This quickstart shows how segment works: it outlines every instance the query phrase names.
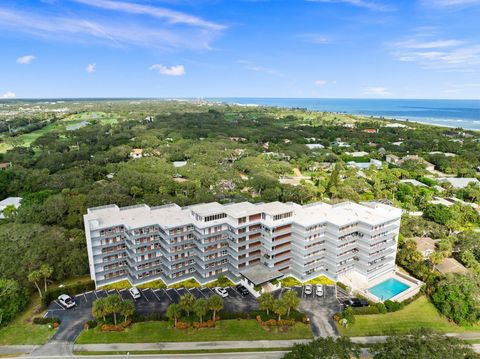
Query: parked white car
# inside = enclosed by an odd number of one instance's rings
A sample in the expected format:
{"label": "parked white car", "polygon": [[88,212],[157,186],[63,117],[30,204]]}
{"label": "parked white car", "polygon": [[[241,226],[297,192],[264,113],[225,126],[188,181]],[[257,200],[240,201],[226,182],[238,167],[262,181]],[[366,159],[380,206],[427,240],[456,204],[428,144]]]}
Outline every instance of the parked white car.
{"label": "parked white car", "polygon": [[316,288],[316,296],[318,297],[322,297],[324,293],[323,289],[323,285],[317,285]]}
{"label": "parked white car", "polygon": [[214,290],[214,292],[223,298],[228,297],[228,293],[226,289],[221,287],[215,287]]}
{"label": "parked white car", "polygon": [[64,307],[67,309],[69,309],[75,307],[76,305],[75,301],[68,295],[67,294],[63,294],[58,297],[58,299],[59,303]]}
{"label": "parked white car", "polygon": [[129,292],[133,299],[135,300],[141,298],[141,293],[138,288],[134,287],[133,287],[129,289]]}
{"label": "parked white car", "polygon": [[305,295],[309,295],[312,294],[313,290],[312,289],[312,285],[308,284],[304,286],[306,287],[305,288],[304,291]]}

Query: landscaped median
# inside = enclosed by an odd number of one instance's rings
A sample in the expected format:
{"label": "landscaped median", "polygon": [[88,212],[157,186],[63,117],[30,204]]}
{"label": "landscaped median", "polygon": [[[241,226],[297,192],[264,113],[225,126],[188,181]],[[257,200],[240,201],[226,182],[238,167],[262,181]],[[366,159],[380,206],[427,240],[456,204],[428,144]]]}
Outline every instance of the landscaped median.
{"label": "landscaped median", "polygon": [[184,329],[174,329],[171,323],[164,321],[156,321],[135,323],[122,332],[102,332],[100,328],[85,330],[81,333],[76,342],[78,344],[117,343],[143,343],[166,342],[194,342],[209,341],[276,340],[309,339],[313,338],[309,324],[300,323],[296,323],[285,330],[281,327],[271,327],[267,328],[261,325],[255,319],[231,319],[217,321],[214,328],[196,329],[192,328]]}

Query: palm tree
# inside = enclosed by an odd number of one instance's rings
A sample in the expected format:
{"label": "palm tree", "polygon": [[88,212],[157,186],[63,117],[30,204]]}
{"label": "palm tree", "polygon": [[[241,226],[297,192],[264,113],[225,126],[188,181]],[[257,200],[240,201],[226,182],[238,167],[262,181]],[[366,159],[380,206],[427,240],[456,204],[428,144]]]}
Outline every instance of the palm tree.
{"label": "palm tree", "polygon": [[214,295],[210,297],[209,297],[207,301],[207,305],[209,309],[213,311],[213,315],[212,318],[214,322],[216,319],[216,313],[221,310],[222,310],[224,306],[224,302],[222,298],[218,295]]}
{"label": "palm tree", "polygon": [[187,313],[187,315],[188,317],[195,303],[196,299],[192,294],[188,293],[180,297],[180,301],[179,304],[183,310]]}
{"label": "palm tree", "polygon": [[194,304],[193,309],[196,315],[200,318],[200,322],[203,322],[203,318],[206,314],[208,309],[207,302],[205,299],[198,299]]}
{"label": "palm tree", "polygon": [[101,299],[98,299],[93,302],[92,311],[92,315],[98,320],[99,318],[103,318],[104,323],[105,321],[105,317],[107,313],[106,310],[105,303],[105,299],[103,298],[99,298]]}
{"label": "palm tree", "polygon": [[128,301],[121,302],[120,308],[120,312],[124,317],[124,322],[127,322],[128,318],[128,317],[132,316],[135,312],[135,308],[134,304],[132,300],[126,300]]}
{"label": "palm tree", "polygon": [[169,305],[167,309],[166,314],[169,319],[174,320],[174,327],[176,327],[178,318],[180,317],[182,310],[179,304],[173,303]]}
{"label": "palm tree", "polygon": [[268,315],[269,315],[269,311],[273,309],[274,302],[275,302],[274,298],[271,293],[263,293],[258,299],[259,304],[259,308],[262,310],[266,310],[267,314]]}
{"label": "palm tree", "polygon": [[47,264],[45,264],[41,266],[39,271],[42,275],[44,279],[44,283],[45,293],[47,290],[47,279],[51,277],[53,273],[53,268]]}
{"label": "palm tree", "polygon": [[114,325],[117,325],[117,313],[119,313],[121,309],[122,304],[122,300],[119,295],[111,295],[113,296],[108,296],[105,300],[105,307],[107,314],[113,314],[114,318]]}
{"label": "palm tree", "polygon": [[36,270],[37,271],[32,271],[28,276],[28,281],[35,284],[36,287],[39,293],[40,298],[42,297],[42,293],[38,283],[42,278],[42,274],[40,271]]}
{"label": "palm tree", "polygon": [[298,294],[296,291],[290,290],[285,293],[282,297],[282,299],[287,308],[287,316],[291,315],[290,314],[290,310],[293,309],[295,310],[298,306],[300,302],[300,297],[299,299]]}
{"label": "palm tree", "polygon": [[276,300],[274,306],[273,310],[278,316],[278,320],[281,320],[281,316],[286,314],[287,310],[287,307],[283,300],[279,299],[280,300]]}

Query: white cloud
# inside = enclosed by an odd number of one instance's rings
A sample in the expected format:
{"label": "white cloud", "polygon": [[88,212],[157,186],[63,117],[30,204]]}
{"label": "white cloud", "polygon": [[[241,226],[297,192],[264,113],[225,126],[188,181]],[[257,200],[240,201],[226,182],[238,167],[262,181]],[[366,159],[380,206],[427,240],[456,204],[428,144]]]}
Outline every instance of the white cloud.
{"label": "white cloud", "polygon": [[225,26],[201,19],[201,18],[180,12],[174,11],[167,9],[148,5],[144,5],[128,2],[105,0],[73,0],[73,1],[94,7],[123,12],[133,14],[146,15],[162,19],[164,19],[173,24],[183,24],[217,30],[225,29]]}
{"label": "white cloud", "polygon": [[343,3],[352,5],[358,7],[364,8],[375,11],[390,11],[395,10],[390,6],[388,5],[378,1],[362,0],[306,0],[310,2],[329,3]]}
{"label": "white cloud", "polygon": [[16,94],[14,92],[8,91],[6,92],[0,96],[0,99],[11,99],[16,98]]}
{"label": "white cloud", "polygon": [[0,29],[25,33],[31,36],[54,41],[59,41],[89,43],[95,42],[117,47],[123,47],[127,45],[168,50],[179,48],[201,50],[210,49],[209,43],[219,35],[222,31],[209,28],[198,29],[186,26],[180,27],[173,23],[167,24],[159,22],[155,25],[144,25],[145,22],[134,21],[122,22],[118,21],[116,17],[88,20],[72,16],[54,15],[47,13],[39,13],[13,10],[0,7]]}
{"label": "white cloud", "polygon": [[313,83],[318,86],[323,86],[327,84],[327,81],[325,80],[317,80]]}
{"label": "white cloud", "polygon": [[258,65],[250,61],[246,60],[239,60],[238,63],[242,64],[244,69],[250,71],[258,72],[270,75],[281,77],[285,77],[285,75],[279,71],[275,69]]}
{"label": "white cloud", "polygon": [[434,39],[431,34],[425,35],[420,33],[413,36],[413,38],[391,44],[392,51],[392,55],[400,61],[417,63],[422,67],[428,69],[441,69],[470,71],[475,67],[480,66],[480,43],[472,43],[464,40],[456,39]]}
{"label": "white cloud", "polygon": [[304,42],[316,44],[326,44],[331,43],[331,39],[324,35],[320,34],[310,33],[306,33],[308,34],[304,34],[300,35],[300,37]]}
{"label": "white cloud", "polygon": [[462,7],[480,4],[480,0],[422,0],[423,4],[430,6],[443,7],[445,8]]}
{"label": "white cloud", "polygon": [[17,58],[16,62],[19,64],[23,64],[24,65],[28,64],[34,60],[35,58],[35,56],[33,55],[24,55],[26,56],[22,56],[18,58]]}
{"label": "white cloud", "polygon": [[159,73],[163,75],[172,76],[181,76],[185,75],[185,69],[183,65],[177,65],[169,67],[159,64],[155,64],[149,67],[150,70],[158,70]]}
{"label": "white cloud", "polygon": [[90,64],[88,64],[85,69],[86,72],[90,73],[94,73],[96,70],[96,64],[94,63]]}
{"label": "white cloud", "polygon": [[383,87],[368,87],[364,89],[363,93],[369,95],[383,96],[382,97],[390,96],[392,95],[390,91],[387,88]]}

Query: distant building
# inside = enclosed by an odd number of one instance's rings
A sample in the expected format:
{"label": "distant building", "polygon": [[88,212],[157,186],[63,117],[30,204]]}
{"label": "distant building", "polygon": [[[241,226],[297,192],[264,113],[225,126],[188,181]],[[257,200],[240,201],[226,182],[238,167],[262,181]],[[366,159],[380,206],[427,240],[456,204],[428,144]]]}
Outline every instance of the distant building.
{"label": "distant building", "polygon": [[5,217],[3,213],[3,209],[4,210],[9,206],[14,206],[16,210],[17,209],[20,207],[22,199],[21,197],[9,197],[1,201],[0,202],[0,219],[4,219]]}
{"label": "distant building", "polygon": [[351,161],[346,164],[351,167],[355,167],[359,169],[367,169],[371,167],[372,166],[376,167],[377,169],[381,169],[382,167],[382,161],[381,161],[374,159],[370,159],[370,161],[368,162],[357,162]]}
{"label": "distant building", "polygon": [[379,130],[378,129],[370,128],[366,128],[368,129],[364,129],[362,132],[371,134],[375,134],[378,133]]}
{"label": "distant building", "polygon": [[346,155],[353,157],[364,157],[369,155],[369,153],[362,151],[358,151],[360,152],[345,152]]}
{"label": "distant building", "polygon": [[11,167],[11,163],[0,163],[0,170],[4,171]]}
{"label": "distant building", "polygon": [[398,141],[396,142],[392,142],[392,145],[397,146],[401,146],[403,143],[403,141]]}
{"label": "distant building", "polygon": [[446,177],[444,178],[439,178],[438,181],[440,183],[450,183],[455,189],[459,189],[467,187],[470,183],[476,184],[480,183],[476,178],[452,178]]}
{"label": "distant building", "polygon": [[310,149],[323,149],[325,148],[322,144],[316,143],[312,144],[306,144],[306,146]]}
{"label": "distant building", "polygon": [[384,126],[384,127],[389,128],[408,128],[410,127],[403,124],[397,123],[390,123],[385,125]]}
{"label": "distant building", "polygon": [[399,183],[403,183],[410,184],[417,187],[428,187],[427,185],[415,179],[403,179],[405,180],[400,180]]}
{"label": "distant building", "polygon": [[417,251],[421,253],[424,259],[428,259],[431,254],[435,252],[436,248],[436,246],[435,242],[432,238],[426,237],[417,237],[412,239],[416,242]]}
{"label": "distant building", "polygon": [[348,143],[344,142],[339,138],[337,138],[333,143],[333,145],[335,145],[339,147],[344,147],[346,148],[351,146]]}
{"label": "distant building", "polygon": [[396,165],[400,160],[400,158],[398,156],[391,154],[387,155],[386,156],[386,161],[387,163]]}
{"label": "distant building", "polygon": [[177,168],[183,167],[187,165],[187,161],[174,161],[173,164],[174,167]]}
{"label": "distant building", "polygon": [[134,148],[136,149],[132,149],[132,151],[130,153],[130,157],[134,159],[139,159],[143,157],[143,149],[142,149]]}

